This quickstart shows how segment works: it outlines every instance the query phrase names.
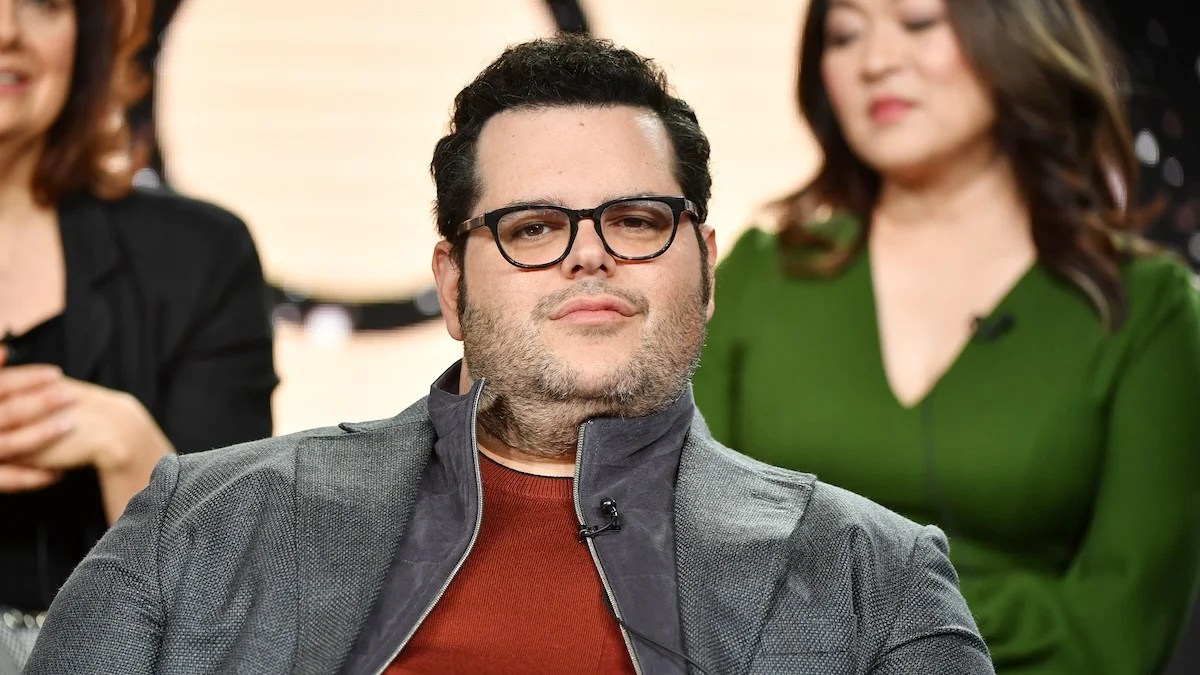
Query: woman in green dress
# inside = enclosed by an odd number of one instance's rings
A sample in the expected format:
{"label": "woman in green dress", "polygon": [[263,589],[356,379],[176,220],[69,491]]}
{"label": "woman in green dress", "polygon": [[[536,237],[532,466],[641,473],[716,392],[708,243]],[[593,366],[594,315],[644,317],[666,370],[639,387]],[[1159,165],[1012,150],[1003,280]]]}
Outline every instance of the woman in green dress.
{"label": "woman in green dress", "polygon": [[803,37],[798,84],[800,105],[824,153],[814,180],[778,204],[778,228],[746,231],[717,269],[715,314],[695,384],[697,402],[715,436],[733,448],[775,464],[805,470],[947,532],[963,589],[1000,673],[1145,675],[1163,669],[1186,618],[1200,571],[1200,302],[1190,270],[1168,254],[1153,251],[1131,233],[1143,218],[1136,208],[1136,161],[1114,75],[1118,61],[1077,0],[811,0]]}

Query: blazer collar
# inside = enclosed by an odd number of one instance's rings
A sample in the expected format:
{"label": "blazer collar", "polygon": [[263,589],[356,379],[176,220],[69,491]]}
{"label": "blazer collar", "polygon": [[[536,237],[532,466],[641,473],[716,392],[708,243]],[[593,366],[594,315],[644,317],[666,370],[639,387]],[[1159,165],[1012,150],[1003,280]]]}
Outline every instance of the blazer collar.
{"label": "blazer collar", "polygon": [[100,202],[85,196],[60,204],[58,215],[66,272],[66,308],[63,315],[66,338],[66,357],[63,369],[68,376],[78,379],[91,379],[112,338],[114,317],[104,294],[104,283],[120,265],[121,251],[115,226]]}

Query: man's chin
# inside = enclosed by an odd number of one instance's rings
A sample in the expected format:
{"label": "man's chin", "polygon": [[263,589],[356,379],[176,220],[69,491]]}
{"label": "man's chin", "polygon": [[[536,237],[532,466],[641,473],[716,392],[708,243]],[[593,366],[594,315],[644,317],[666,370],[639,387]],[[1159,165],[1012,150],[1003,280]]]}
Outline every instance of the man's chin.
{"label": "man's chin", "polygon": [[602,388],[612,382],[617,373],[626,369],[628,355],[627,354],[598,362],[568,362],[569,366],[575,375],[577,386],[582,390],[594,391]]}
{"label": "man's chin", "polygon": [[628,370],[629,352],[616,352],[597,358],[570,358],[559,361],[571,375],[571,386],[577,397],[589,399],[607,399],[618,395],[617,390],[628,385],[619,381]]}

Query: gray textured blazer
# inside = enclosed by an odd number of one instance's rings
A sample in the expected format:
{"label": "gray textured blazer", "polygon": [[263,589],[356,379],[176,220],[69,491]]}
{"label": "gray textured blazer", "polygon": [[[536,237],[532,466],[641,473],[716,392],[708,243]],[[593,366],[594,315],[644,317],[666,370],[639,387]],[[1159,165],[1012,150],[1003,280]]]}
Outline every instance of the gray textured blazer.
{"label": "gray textured blazer", "polygon": [[[322,429],[161,461],[150,483],[59,592],[26,672],[35,675],[73,673],[336,673],[343,667],[385,582],[389,551],[405,533],[420,477],[435,444],[435,434],[424,399],[389,421]],[[804,475],[763,465],[715,443],[697,413],[683,445],[675,487],[675,553],[680,622],[685,651],[712,673],[764,673],[983,674],[994,670],[958,587],[944,537],[936,528],[919,526],[862,498]]]}

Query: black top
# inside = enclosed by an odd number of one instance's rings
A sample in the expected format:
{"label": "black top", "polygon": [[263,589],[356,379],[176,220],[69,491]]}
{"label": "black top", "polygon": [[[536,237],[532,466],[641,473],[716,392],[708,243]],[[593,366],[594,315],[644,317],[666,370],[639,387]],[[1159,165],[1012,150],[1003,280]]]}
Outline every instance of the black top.
{"label": "black top", "polygon": [[[59,482],[44,490],[26,493],[0,494],[0,513],[6,514],[0,522],[0,605],[28,609],[47,608],[55,590],[105,529],[103,508],[94,471],[88,469],[68,472]],[[7,365],[44,363],[62,366],[65,360],[65,339],[61,314],[46,321],[20,336],[8,336],[4,341],[8,349]]]}
{"label": "black top", "polygon": [[[58,215],[66,272],[66,304],[63,314],[16,338],[15,358],[22,363],[56,363],[69,377],[132,394],[145,406],[178,452],[187,453],[265,437],[271,434],[270,396],[276,384],[269,310],[258,256],[246,226],[237,217],[213,205],[164,192],[139,190],[116,202],[81,198],[60,205]],[[55,592],[107,528],[95,471],[88,469],[68,472],[60,482],[44,490],[20,495],[0,494],[0,605],[34,612],[47,609]]]}

